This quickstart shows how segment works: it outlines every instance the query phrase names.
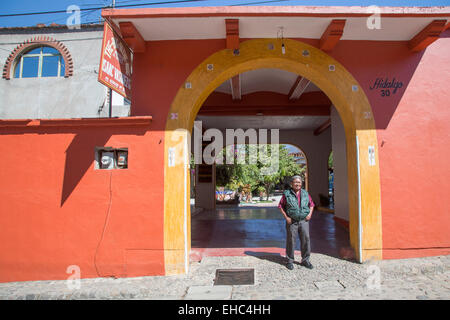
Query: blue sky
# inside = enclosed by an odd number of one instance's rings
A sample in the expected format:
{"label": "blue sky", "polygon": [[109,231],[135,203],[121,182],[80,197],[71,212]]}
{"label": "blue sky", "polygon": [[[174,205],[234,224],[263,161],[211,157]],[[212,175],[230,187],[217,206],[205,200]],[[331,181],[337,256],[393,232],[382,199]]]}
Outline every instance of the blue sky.
{"label": "blue sky", "polygon": [[[152,5],[146,7],[177,7],[210,6],[239,5],[253,3],[257,5],[304,5],[327,6],[368,6],[372,5],[385,6],[450,6],[450,0],[403,0],[399,1],[393,0],[372,0],[368,1],[338,0],[322,0],[310,1],[288,0],[275,1],[269,2],[267,0],[207,0],[202,1],[173,4]],[[112,0],[25,0],[8,1],[3,0],[0,9],[0,15],[34,12],[65,10],[71,5],[76,5],[83,9],[100,7],[110,5]],[[61,24],[65,24],[69,14],[65,13],[57,14],[33,15],[26,16],[6,17],[0,17],[0,27],[34,26],[38,23],[49,24],[53,22]],[[100,14],[100,10],[94,10],[81,12],[81,22],[84,23],[98,21]],[[171,0],[116,0],[116,5],[124,5],[144,3],[154,3],[167,1]],[[266,2],[263,4],[258,2]]]}

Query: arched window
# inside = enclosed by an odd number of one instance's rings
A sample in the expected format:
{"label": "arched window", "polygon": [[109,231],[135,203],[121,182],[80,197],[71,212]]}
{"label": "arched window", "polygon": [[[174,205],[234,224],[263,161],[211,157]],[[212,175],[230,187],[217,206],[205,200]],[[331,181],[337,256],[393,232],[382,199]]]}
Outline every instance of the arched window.
{"label": "arched window", "polygon": [[46,77],[61,77],[65,76],[65,62],[60,52],[55,48],[48,46],[40,46],[38,47],[34,47],[17,57],[14,72],[14,78],[23,78]]}
{"label": "arched window", "polygon": [[18,45],[10,54],[6,60],[3,69],[2,78],[6,80],[13,78],[50,77],[69,77],[73,75],[73,61],[70,53],[63,43],[47,36],[39,36],[27,40]]}

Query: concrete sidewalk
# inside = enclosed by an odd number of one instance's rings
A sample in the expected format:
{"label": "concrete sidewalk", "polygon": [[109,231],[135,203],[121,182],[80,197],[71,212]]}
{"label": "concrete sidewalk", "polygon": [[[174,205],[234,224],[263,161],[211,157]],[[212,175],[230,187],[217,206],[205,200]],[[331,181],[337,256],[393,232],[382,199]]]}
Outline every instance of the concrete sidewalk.
{"label": "concrete sidewalk", "polygon": [[[196,299],[202,300],[209,299],[260,299],[264,300],[281,299],[450,299],[450,256],[395,260],[386,260],[363,264],[359,264],[323,254],[315,253],[310,257],[315,269],[309,270],[296,263],[294,270],[290,271],[284,266],[284,257],[279,254],[250,254],[245,256],[213,257],[205,257],[199,262],[192,262],[188,275],[146,277],[115,279],[109,278],[81,279],[79,289],[70,289],[67,281],[45,281],[0,283],[0,299],[25,299],[29,300],[58,299]],[[213,286],[216,270],[225,268],[255,268],[255,285]]]}

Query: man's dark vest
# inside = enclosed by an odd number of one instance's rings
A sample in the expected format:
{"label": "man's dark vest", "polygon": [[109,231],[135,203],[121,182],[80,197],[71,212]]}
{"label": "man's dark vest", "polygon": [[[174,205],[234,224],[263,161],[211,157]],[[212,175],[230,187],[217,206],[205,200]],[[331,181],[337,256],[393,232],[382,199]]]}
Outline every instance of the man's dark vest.
{"label": "man's dark vest", "polygon": [[304,219],[308,216],[310,211],[309,204],[309,195],[307,191],[301,188],[301,204],[300,208],[297,196],[294,191],[291,187],[290,189],[283,191],[286,199],[286,204],[285,211],[287,215],[295,221],[299,221]]}

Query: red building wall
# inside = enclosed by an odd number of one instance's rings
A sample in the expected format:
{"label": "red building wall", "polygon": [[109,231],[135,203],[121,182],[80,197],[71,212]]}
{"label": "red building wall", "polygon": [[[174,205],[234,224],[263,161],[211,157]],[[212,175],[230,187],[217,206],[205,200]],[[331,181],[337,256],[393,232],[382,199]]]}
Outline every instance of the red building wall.
{"label": "red building wall", "polygon": [[[380,154],[383,224],[383,258],[401,258],[443,254],[450,254],[450,204],[448,198],[450,187],[450,171],[448,166],[450,155],[450,93],[449,89],[450,73],[450,30],[447,30],[440,39],[427,48],[417,64],[401,99],[395,107],[395,111],[384,129],[378,131]],[[380,118],[381,123],[386,120]]]}
{"label": "red building wall", "polygon": [[[163,162],[162,154],[154,151],[160,143],[161,132],[148,131],[149,127],[93,127],[86,128],[61,127],[57,128],[0,128],[0,150],[1,154],[0,187],[0,281],[18,281],[44,279],[66,279],[69,275],[65,273],[68,266],[75,265],[80,267],[82,277],[133,275],[144,268],[153,274],[164,274],[163,243],[163,203],[163,191],[158,186],[163,184],[163,175],[160,168]],[[94,151],[96,146],[129,147],[129,170],[94,170]],[[142,266],[142,256],[153,258],[144,261],[154,260],[148,265]]]}
{"label": "red building wall", "polygon": [[[450,186],[450,171],[447,167],[450,152],[449,148],[450,126],[450,93],[448,83],[450,79],[450,29],[443,33],[439,39],[422,52],[414,53],[410,52],[403,42],[388,42],[382,43],[367,41],[341,42],[331,54],[346,67],[355,77],[363,88],[370,101],[376,122],[379,148],[382,210],[383,259],[416,257],[432,255],[450,254],[450,204],[446,200]],[[388,78],[390,82],[394,78],[403,83],[403,87],[389,97],[382,97],[380,90],[370,89],[377,78]]]}

